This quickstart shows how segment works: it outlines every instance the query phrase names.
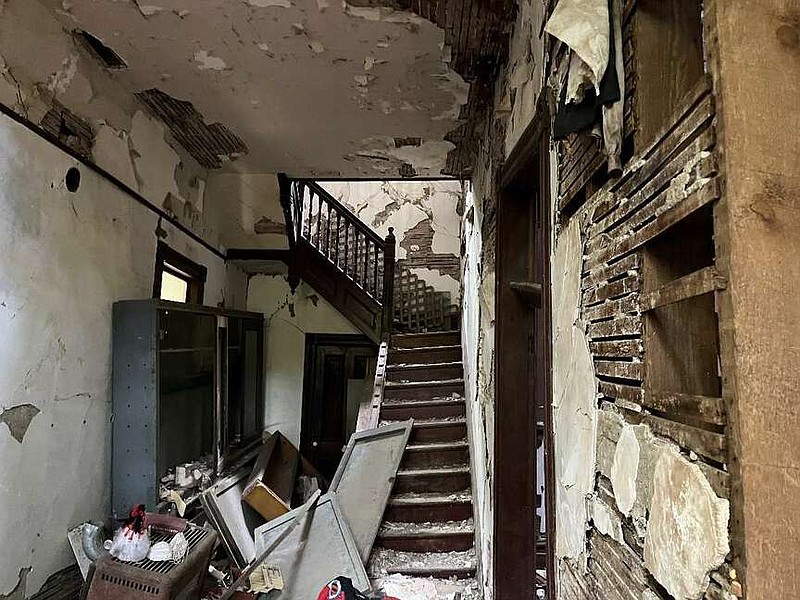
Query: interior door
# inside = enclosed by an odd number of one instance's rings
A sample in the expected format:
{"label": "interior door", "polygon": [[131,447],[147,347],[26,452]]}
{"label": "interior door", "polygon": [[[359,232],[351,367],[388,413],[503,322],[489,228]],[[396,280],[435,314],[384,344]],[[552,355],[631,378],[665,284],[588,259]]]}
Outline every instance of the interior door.
{"label": "interior door", "polygon": [[553,598],[552,578],[553,500],[546,482],[552,482],[549,415],[550,395],[550,232],[549,157],[546,134],[531,146],[529,154],[512,175],[504,177],[498,204],[497,221],[496,408],[495,463],[496,502],[495,521],[495,593],[498,600],[524,597]]}
{"label": "interior door", "polygon": [[355,425],[358,403],[369,398],[374,371],[376,352],[374,345],[364,336],[318,336],[308,336],[306,348],[306,364],[304,386],[305,394],[301,438],[301,452],[328,480],[332,478],[342,456],[342,452]]}

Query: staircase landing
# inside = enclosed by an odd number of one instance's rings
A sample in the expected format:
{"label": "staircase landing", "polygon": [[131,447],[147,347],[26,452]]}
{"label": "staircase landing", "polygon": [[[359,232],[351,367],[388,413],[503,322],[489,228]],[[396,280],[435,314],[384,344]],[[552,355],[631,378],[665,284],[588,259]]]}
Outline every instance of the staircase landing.
{"label": "staircase landing", "polygon": [[463,376],[459,331],[394,335],[388,359],[384,402],[380,414],[381,423],[386,424],[413,418],[415,422],[377,540],[368,565],[368,572],[376,587],[383,588],[388,595],[419,600],[478,600],[480,595],[475,577],[477,568]]}

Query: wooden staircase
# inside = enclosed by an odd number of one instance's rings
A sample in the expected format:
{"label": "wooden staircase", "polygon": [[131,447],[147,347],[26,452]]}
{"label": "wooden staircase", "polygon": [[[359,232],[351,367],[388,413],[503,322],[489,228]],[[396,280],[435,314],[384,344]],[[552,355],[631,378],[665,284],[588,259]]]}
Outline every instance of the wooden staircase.
{"label": "wooden staircase", "polygon": [[417,577],[431,577],[441,580],[453,579],[470,580],[475,576],[476,567],[469,453],[467,438],[466,412],[459,331],[393,335],[385,371],[384,393],[379,416],[381,424],[414,418],[414,425],[370,561],[368,570],[374,579],[396,574]]}

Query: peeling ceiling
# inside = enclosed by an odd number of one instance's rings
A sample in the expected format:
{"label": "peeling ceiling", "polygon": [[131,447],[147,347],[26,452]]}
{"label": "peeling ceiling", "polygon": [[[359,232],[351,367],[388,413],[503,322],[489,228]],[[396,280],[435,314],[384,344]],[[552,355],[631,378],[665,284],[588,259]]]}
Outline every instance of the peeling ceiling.
{"label": "peeling ceiling", "polygon": [[[152,89],[194,106],[186,112],[205,129],[224,129],[247,147],[222,158],[222,170],[254,173],[285,172],[293,176],[324,177],[436,176],[440,174],[452,144],[443,137],[457,126],[460,107],[467,101],[468,85],[448,66],[449,54],[442,30],[419,16],[386,8],[352,6],[332,0],[5,0],[5,10],[25,10],[22,5],[40,3],[57,19],[63,32],[76,32],[85,42],[75,44],[75,52],[103,64],[103,57],[123,61],[106,69],[134,107],[143,108],[132,96]],[[76,59],[64,55],[64,69],[43,82],[55,93],[66,95],[76,78]],[[3,57],[8,65],[38,57],[10,56],[6,46]],[[108,54],[82,31],[109,48]],[[404,143],[408,138],[420,138],[411,145]],[[26,32],[40,37],[51,32]]]}

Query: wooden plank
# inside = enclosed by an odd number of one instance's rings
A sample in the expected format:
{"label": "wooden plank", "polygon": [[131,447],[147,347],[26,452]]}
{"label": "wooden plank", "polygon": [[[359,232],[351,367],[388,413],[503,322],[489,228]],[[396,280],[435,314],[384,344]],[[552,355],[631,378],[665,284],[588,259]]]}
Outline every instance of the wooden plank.
{"label": "wooden plank", "polygon": [[610,341],[590,342],[590,351],[594,357],[626,357],[641,358],[643,355],[643,348],[641,339],[634,339],[632,340],[620,340]]}
{"label": "wooden plank", "polygon": [[710,266],[684,276],[640,297],[641,312],[645,312],[650,310],[697,296],[726,288],[727,282],[718,272],[714,266]]}
{"label": "wooden plank", "polygon": [[587,308],[583,312],[584,319],[592,322],[622,315],[639,312],[639,300],[636,294],[630,294],[613,300],[608,300],[600,304]]}
{"label": "wooden plank", "polygon": [[625,385],[603,381],[600,381],[598,386],[600,393],[609,398],[622,399],[631,402],[637,403],[641,402],[642,394],[642,388],[632,385]]}
{"label": "wooden plank", "polygon": [[719,463],[727,463],[727,443],[724,435],[701,429],[652,415],[643,415],[642,421],[650,426],[654,433],[672,439],[680,446]]}
{"label": "wooden plank", "polygon": [[720,198],[719,183],[717,179],[712,179],[704,186],[694,191],[681,201],[660,215],[653,221],[633,235],[607,247],[591,256],[586,260],[591,266],[606,262],[617,256],[624,255],[637,249],[648,241],[689,215],[707,204]]}
{"label": "wooden plank", "polygon": [[638,316],[626,316],[615,319],[590,324],[588,328],[589,337],[593,340],[611,337],[641,335],[642,331],[642,319]]}
{"label": "wooden plank", "polygon": [[595,371],[598,376],[603,376],[612,377],[616,379],[626,379],[638,381],[642,381],[643,364],[639,362],[615,361],[603,360],[594,360]]}
{"label": "wooden plank", "polygon": [[628,219],[636,212],[666,189],[671,181],[682,172],[687,163],[703,151],[712,147],[715,142],[714,130],[706,129],[697,138],[681,151],[656,173],[650,173],[650,177],[639,185],[639,189],[624,202],[620,202],[618,209],[592,227],[592,233],[608,233],[623,227]]}
{"label": "wooden plank", "polygon": [[638,291],[641,286],[641,278],[637,275],[632,275],[586,291],[583,299],[584,305],[594,304],[608,299],[618,297]]}
{"label": "wooden plank", "polygon": [[697,461],[696,463],[706,477],[715,493],[720,497],[725,498],[729,498],[730,494],[730,475],[726,472],[716,468],[702,461]]}
{"label": "wooden plank", "polygon": [[627,273],[632,275],[631,271],[636,271],[641,267],[641,262],[639,254],[632,254],[611,264],[598,267],[591,271],[585,274],[582,280],[582,288],[585,290],[605,282],[622,274]]}
{"label": "wooden plank", "polygon": [[726,414],[726,401],[722,398],[673,392],[655,391],[646,388],[642,404],[646,407],[668,415],[673,414],[686,415],[712,424],[725,425],[727,421]]}

